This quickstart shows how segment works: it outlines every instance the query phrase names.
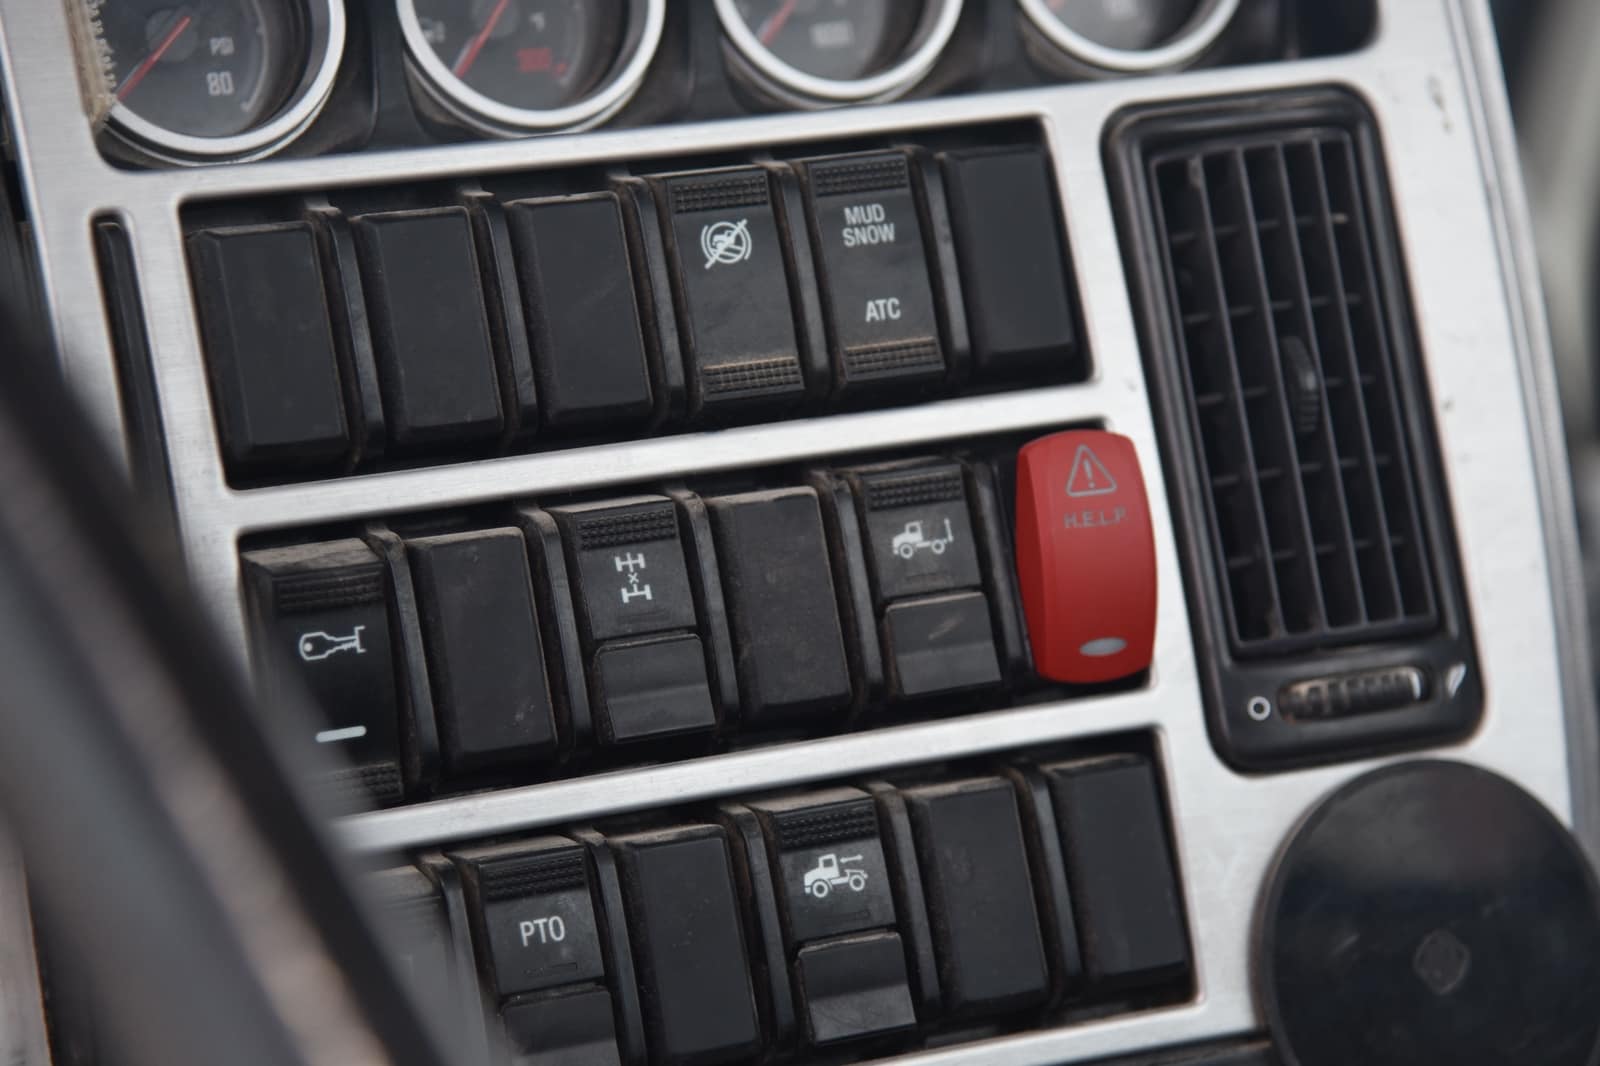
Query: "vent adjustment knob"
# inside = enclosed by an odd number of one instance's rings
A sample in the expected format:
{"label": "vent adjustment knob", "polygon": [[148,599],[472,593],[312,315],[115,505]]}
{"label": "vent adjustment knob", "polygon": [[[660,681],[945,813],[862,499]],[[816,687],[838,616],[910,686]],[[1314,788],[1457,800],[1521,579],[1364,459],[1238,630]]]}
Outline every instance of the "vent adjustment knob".
{"label": "vent adjustment knob", "polygon": [[1304,342],[1295,336],[1280,338],[1279,345],[1284,371],[1284,381],[1295,434],[1302,439],[1315,433],[1321,424],[1322,408],[1321,381],[1314,361]]}

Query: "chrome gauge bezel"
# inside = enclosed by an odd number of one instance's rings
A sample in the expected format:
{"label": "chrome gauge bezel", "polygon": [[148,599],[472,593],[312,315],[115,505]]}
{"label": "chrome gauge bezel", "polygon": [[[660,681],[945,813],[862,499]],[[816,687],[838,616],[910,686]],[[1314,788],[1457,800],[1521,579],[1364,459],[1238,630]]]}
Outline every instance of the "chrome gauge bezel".
{"label": "chrome gauge bezel", "polygon": [[821,77],[803,71],[782,60],[757,38],[738,10],[736,0],[714,0],[725,42],[762,87],[795,106],[813,108],[891,100],[908,92],[929,74],[953,36],[963,8],[963,0],[929,0],[911,47],[904,57],[891,67],[868,78],[844,80]]}
{"label": "chrome gauge bezel", "polygon": [[223,137],[196,136],[169,129],[143,117],[124,104],[114,101],[106,113],[106,129],[134,150],[166,162],[188,165],[249,160],[267,156],[293,141],[321,111],[331,93],[344,52],[347,30],[344,0],[304,0],[306,20],[306,45],[304,69],[284,105],[266,121],[244,132]]}
{"label": "chrome gauge bezel", "polygon": [[1047,0],[1016,0],[1027,24],[1069,63],[1083,64],[1098,70],[1122,74],[1144,73],[1181,67],[1197,58],[1213,45],[1232,22],[1240,7],[1240,0],[1204,0],[1184,26],[1165,43],[1151,49],[1121,49],[1099,43],[1073,30],[1051,12]]}
{"label": "chrome gauge bezel", "polygon": [[514,138],[552,132],[588,129],[605,121],[626,105],[641,85],[658,49],[664,29],[666,0],[627,0],[627,25],[619,52],[597,89],[575,103],[552,109],[528,109],[509,106],[473,89],[455,75],[439,58],[424,36],[414,0],[395,0],[406,47],[408,71],[414,84],[458,122],[474,131],[497,137]]}

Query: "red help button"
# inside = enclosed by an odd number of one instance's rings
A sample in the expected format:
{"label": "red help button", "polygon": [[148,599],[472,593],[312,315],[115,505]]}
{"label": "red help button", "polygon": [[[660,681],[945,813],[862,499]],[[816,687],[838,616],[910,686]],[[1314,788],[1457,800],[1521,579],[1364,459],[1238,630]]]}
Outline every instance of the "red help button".
{"label": "red help button", "polygon": [[1016,512],[1017,567],[1036,671],[1042,676],[1067,683],[1104,682],[1128,676],[1149,667],[1153,653],[1157,596],[1153,532],[1143,480],[1134,445],[1128,438],[1103,431],[1067,431],[1032,441],[1019,451]]}

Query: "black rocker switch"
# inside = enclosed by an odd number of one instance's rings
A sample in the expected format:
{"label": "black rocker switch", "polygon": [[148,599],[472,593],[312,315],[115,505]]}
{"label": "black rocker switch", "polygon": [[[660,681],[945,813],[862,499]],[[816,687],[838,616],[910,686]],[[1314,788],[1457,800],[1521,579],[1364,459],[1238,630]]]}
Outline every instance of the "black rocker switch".
{"label": "black rocker switch", "polygon": [[340,772],[336,781],[383,803],[398,800],[402,794],[396,677],[387,604],[387,574],[382,560],[361,541],[350,539],[245,552],[242,558],[243,577],[250,596],[268,701],[284,701],[307,691],[324,714],[312,739],[347,759],[351,769]]}

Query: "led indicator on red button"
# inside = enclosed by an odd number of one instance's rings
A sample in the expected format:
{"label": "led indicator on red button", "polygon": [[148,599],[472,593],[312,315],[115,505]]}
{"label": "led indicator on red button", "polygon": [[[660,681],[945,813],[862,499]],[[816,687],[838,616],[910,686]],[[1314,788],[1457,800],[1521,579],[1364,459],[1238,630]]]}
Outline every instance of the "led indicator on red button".
{"label": "led indicator on red button", "polygon": [[1110,432],[1085,430],[1057,433],[1026,444],[1018,454],[1015,557],[1036,671],[1045,678],[1070,683],[1094,683],[1119,679],[1149,668],[1153,653],[1157,593],[1153,531],[1144,484],[1134,445],[1128,438]]}

